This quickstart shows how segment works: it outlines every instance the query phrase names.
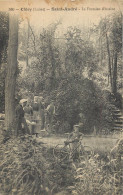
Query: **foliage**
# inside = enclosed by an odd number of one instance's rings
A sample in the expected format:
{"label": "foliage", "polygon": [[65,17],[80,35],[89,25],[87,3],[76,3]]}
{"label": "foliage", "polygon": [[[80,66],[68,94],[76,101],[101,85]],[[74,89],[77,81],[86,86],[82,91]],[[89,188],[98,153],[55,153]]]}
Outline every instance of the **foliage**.
{"label": "foliage", "polygon": [[[84,123],[84,127],[80,130],[86,133],[91,133],[93,130],[94,126],[99,130],[104,129],[102,128],[107,128],[111,129],[113,124],[112,107],[112,106],[108,100],[105,91],[101,91],[100,88],[98,88],[96,84],[94,84],[92,80],[84,79],[80,79],[75,75],[72,76],[72,77],[65,79],[60,82],[59,87],[54,97],[56,101],[56,105],[57,121],[59,121],[59,126],[64,126],[64,124],[66,124],[64,128],[65,129],[61,128],[63,132],[66,131],[72,131],[73,127],[73,125],[78,123],[80,122]],[[81,119],[79,115],[81,112],[84,116],[84,119]],[[66,127],[67,124],[67,129]]]}
{"label": "foliage", "polygon": [[118,194],[122,193],[121,181],[121,177],[122,177],[116,170],[116,162],[114,161],[110,161],[107,157],[107,160],[101,158],[99,154],[96,154],[96,155],[92,157],[86,161],[81,161],[78,166],[74,166],[75,180],[74,186],[71,186],[71,194],[74,195],[81,195],[81,194],[85,195],[87,194],[96,195],[100,194],[101,195],[108,194],[106,195],[114,194]]}
{"label": "foliage", "polygon": [[106,98],[102,97],[103,93],[91,79],[85,79],[83,73],[87,67],[88,78],[91,78],[93,71],[95,71],[97,67],[98,59],[96,56],[95,50],[91,41],[82,39],[82,31],[78,28],[69,27],[67,32],[65,35],[65,40],[62,44],[65,53],[63,54],[60,53],[59,41],[55,40],[55,32],[58,24],[53,24],[46,29],[43,29],[40,35],[40,41],[37,43],[38,37],[35,37],[36,55],[34,50],[33,55],[35,56],[27,68],[25,77],[22,81],[22,85],[34,94],[42,92],[45,99],[45,103],[51,101],[49,100],[54,99],[56,103],[56,113],[57,115],[54,120],[54,127],[56,131],[62,133],[68,131],[72,131],[73,125],[80,122],[79,114],[81,113],[84,115],[85,121],[80,121],[85,123],[84,129],[87,134],[93,131],[94,125],[98,128],[103,128],[106,126],[111,128],[112,120],[111,111],[109,103]]}
{"label": "foliage", "polygon": [[[59,24],[59,21],[58,23],[50,25],[47,29],[42,29],[42,31],[39,36],[35,35],[31,26],[30,24],[29,27],[31,32],[32,32],[30,37],[29,44],[28,54],[30,58],[30,62],[27,67],[25,73],[25,78],[23,82],[22,81],[23,85],[24,86],[30,90],[35,93],[38,93],[42,91],[42,90],[49,91],[49,92],[54,89],[57,85],[57,79],[56,79],[60,74],[60,68],[61,62],[60,64],[59,49],[57,43],[56,45],[55,37],[54,39],[56,29]],[[33,75],[32,73],[33,70]]]}
{"label": "foliage", "polygon": [[122,18],[121,13],[117,12],[114,14],[108,15],[108,17],[102,18],[97,26],[96,24],[95,26],[92,31],[93,31],[98,38],[96,38],[97,42],[96,43],[96,52],[98,55],[99,61],[99,65],[101,68],[105,67],[105,73],[107,73],[107,79],[108,83],[106,83],[110,86],[110,90],[114,93],[117,93],[117,90],[119,90],[121,86],[121,69],[122,59],[121,55],[122,49]]}
{"label": "foliage", "polygon": [[53,161],[56,159],[52,159],[51,163],[49,167],[49,169],[48,176],[52,194],[54,194],[61,191],[62,190],[64,190],[74,182],[74,175],[72,175],[72,166],[70,162],[68,161],[61,162],[57,162]]}
{"label": "foliage", "polygon": [[[113,123],[112,103],[106,95],[106,90],[111,91],[108,85],[109,77],[108,67],[107,65],[109,56],[112,64],[111,67],[114,66],[114,53],[117,52],[118,56],[118,73],[117,86],[121,86],[119,79],[119,74],[121,66],[121,18],[118,12],[117,16],[111,15],[106,18],[102,18],[97,26],[92,29],[95,34],[87,38],[79,27],[68,27],[67,31],[62,38],[57,38],[55,33],[60,22],[49,25],[48,27],[40,31],[40,36],[35,32],[32,26],[28,22],[29,34],[30,34],[28,42],[28,55],[30,59],[25,71],[25,76],[20,79],[20,87],[24,90],[27,97],[29,92],[33,95],[41,93],[45,100],[45,106],[53,99],[55,100],[56,108],[56,115],[54,119],[54,127],[57,132],[68,132],[72,131],[73,125],[80,122],[84,122],[84,126],[81,130],[82,132],[84,128],[85,133],[91,133],[95,127],[99,130],[107,129],[111,131]],[[84,115],[84,120],[79,117],[80,112]],[[108,54],[107,41],[108,40],[110,52]],[[112,74],[115,72],[112,67]],[[116,44],[117,40],[119,44]]]}
{"label": "foliage", "polygon": [[64,159],[64,161],[60,162],[55,161],[53,154],[53,148],[46,145],[38,138],[35,139],[34,137],[27,135],[5,140],[1,141],[0,156],[0,193],[7,195],[10,194],[18,194],[20,195],[27,194],[33,195],[34,193],[38,195],[43,194],[54,194],[64,190],[64,194],[80,195],[83,194],[98,195],[98,194],[102,195],[107,194],[107,195],[114,194],[122,194],[122,171],[120,166],[117,166],[118,162],[114,159],[110,159],[108,152],[106,153],[103,151],[99,151],[89,157],[85,157],[78,161],[73,161],[68,159]]}
{"label": "foliage", "polygon": [[25,194],[29,195],[34,194],[38,195],[43,194],[53,194],[59,191],[72,183],[74,178],[71,174],[71,166],[68,161],[68,163],[55,163],[53,155],[52,148],[47,147],[46,145],[42,145],[43,143],[30,136],[27,135],[16,138],[7,140],[0,144],[2,145],[0,152],[0,193],[7,195],[8,194],[17,194],[21,195]]}
{"label": "foliage", "polygon": [[79,74],[81,76],[85,68],[87,67],[89,75],[89,77],[96,68],[97,62],[97,60],[95,50],[91,41],[83,38],[85,38],[86,37],[82,37],[82,33],[80,29],[75,27],[74,28],[70,26],[68,29],[66,34],[65,35],[66,41],[66,45],[65,62],[65,66],[68,73],[74,72]]}
{"label": "foliage", "polygon": [[36,142],[32,137],[27,136],[23,136],[18,138],[11,139],[0,145],[2,145],[0,153],[0,189],[1,193],[6,194],[36,194],[44,194],[48,189],[48,181],[46,178],[48,165],[45,159],[43,152],[44,148],[43,148],[42,144]]}

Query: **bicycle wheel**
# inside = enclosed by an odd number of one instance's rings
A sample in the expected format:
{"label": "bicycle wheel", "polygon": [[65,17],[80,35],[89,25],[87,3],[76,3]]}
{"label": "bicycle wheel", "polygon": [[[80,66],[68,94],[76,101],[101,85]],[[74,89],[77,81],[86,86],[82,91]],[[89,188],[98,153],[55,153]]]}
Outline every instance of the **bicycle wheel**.
{"label": "bicycle wheel", "polygon": [[69,156],[68,151],[68,150],[67,146],[65,146],[62,144],[58,144],[58,146],[57,144],[53,150],[53,155],[55,159],[59,161],[63,161],[65,159]]}
{"label": "bicycle wheel", "polygon": [[84,158],[89,159],[93,154],[93,149],[92,151],[91,147],[87,146],[81,146],[80,153],[80,158]]}

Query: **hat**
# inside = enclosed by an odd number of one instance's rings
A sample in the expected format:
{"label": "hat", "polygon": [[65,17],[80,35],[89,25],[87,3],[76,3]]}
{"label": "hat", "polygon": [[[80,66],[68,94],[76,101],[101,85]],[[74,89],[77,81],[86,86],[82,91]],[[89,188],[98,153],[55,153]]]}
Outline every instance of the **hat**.
{"label": "hat", "polygon": [[39,96],[34,96],[34,102],[37,103],[39,99]]}
{"label": "hat", "polygon": [[74,125],[74,127],[79,127],[79,125]]}
{"label": "hat", "polygon": [[22,105],[23,103],[28,101],[28,99],[21,99],[20,102]]}

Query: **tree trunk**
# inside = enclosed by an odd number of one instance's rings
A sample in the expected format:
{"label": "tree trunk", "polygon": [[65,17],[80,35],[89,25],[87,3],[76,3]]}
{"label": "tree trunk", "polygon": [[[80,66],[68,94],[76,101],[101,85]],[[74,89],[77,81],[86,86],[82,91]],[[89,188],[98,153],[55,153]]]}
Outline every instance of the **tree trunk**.
{"label": "tree trunk", "polygon": [[107,33],[106,34],[106,42],[107,46],[108,60],[108,67],[109,75],[108,75],[110,82],[109,81],[111,89],[112,92],[112,75],[111,62],[111,58],[110,54],[109,43]]}
{"label": "tree trunk", "polygon": [[51,62],[52,69],[51,70],[51,87],[52,89],[55,88],[55,62],[54,55],[52,47],[52,44],[51,37],[49,37],[49,42],[48,40],[49,45],[49,49]]}
{"label": "tree trunk", "polygon": [[29,59],[28,54],[29,40],[29,21],[27,21],[27,37],[26,50],[26,65],[28,68],[29,64]]}
{"label": "tree trunk", "polygon": [[112,91],[115,96],[117,92],[117,51],[114,56],[114,62],[113,75],[112,87]]}
{"label": "tree trunk", "polygon": [[16,84],[17,68],[17,59],[18,41],[18,16],[13,13],[9,15],[9,35],[8,52],[8,62],[7,73],[5,81],[5,124],[6,130],[12,131],[13,129],[13,125],[15,114],[15,88]]}
{"label": "tree trunk", "polygon": [[102,33],[100,29],[100,35],[99,42],[100,54],[100,64],[102,68],[102,62],[103,56],[102,58],[103,53],[102,48],[102,42],[101,33]]}

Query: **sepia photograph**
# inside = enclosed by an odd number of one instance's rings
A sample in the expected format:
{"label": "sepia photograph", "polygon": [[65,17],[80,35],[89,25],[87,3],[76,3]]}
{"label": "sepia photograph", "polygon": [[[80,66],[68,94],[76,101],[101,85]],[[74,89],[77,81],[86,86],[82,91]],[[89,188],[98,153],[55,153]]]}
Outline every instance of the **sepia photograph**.
{"label": "sepia photograph", "polygon": [[122,14],[123,2],[119,0],[26,0],[0,0],[0,195],[123,195],[123,112],[122,105],[123,99],[122,78],[123,70],[122,65],[123,61],[122,50]]}

